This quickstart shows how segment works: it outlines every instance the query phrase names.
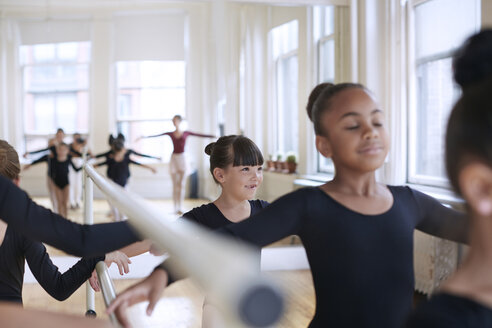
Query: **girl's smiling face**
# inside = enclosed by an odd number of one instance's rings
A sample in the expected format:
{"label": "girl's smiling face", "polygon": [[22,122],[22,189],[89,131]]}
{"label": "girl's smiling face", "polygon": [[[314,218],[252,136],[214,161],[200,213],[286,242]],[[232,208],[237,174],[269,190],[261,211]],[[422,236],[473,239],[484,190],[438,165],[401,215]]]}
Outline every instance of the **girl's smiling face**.
{"label": "girl's smiling face", "polygon": [[332,158],[336,168],[346,168],[362,172],[374,171],[382,166],[389,149],[389,138],[385,126],[384,114],[372,96],[366,90],[359,88],[350,88],[341,91],[330,100],[330,107],[320,116],[324,134],[316,136],[316,145],[319,151],[326,157]]}
{"label": "girl's smiling face", "polygon": [[249,200],[254,198],[257,190],[263,180],[263,170],[262,165],[254,166],[233,166],[231,164],[224,169],[219,169],[221,172],[218,180],[224,191],[238,199],[245,200]]}

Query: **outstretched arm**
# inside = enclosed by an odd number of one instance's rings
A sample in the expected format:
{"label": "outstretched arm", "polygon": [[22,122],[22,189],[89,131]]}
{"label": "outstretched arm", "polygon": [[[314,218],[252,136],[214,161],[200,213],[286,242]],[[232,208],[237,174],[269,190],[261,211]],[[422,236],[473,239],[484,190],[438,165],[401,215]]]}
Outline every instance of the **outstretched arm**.
{"label": "outstretched arm", "polygon": [[137,152],[131,149],[129,149],[129,153],[132,154],[136,155],[137,156],[148,158],[157,159],[157,160],[161,160],[161,157],[158,157],[144,154],[140,153]]}
{"label": "outstretched arm", "polygon": [[206,138],[215,138],[213,139],[217,138],[216,136],[212,135],[196,133],[194,132],[188,131],[188,134],[194,136]]}
{"label": "outstretched arm", "polygon": [[468,235],[469,223],[465,214],[443,205],[435,199],[425,194],[415,190],[411,190],[418,205],[421,219],[418,223],[416,227],[419,230],[437,237],[446,239],[457,242],[464,243],[468,243]]}
{"label": "outstretched arm", "polygon": [[145,168],[150,170],[151,171],[155,174],[157,171],[156,169],[148,165],[144,164],[131,160],[130,159],[130,163],[137,165],[138,165]]}
{"label": "outstretched arm", "polygon": [[140,239],[126,222],[121,222],[87,225],[82,225],[68,220],[33,202],[28,195],[3,176],[0,176],[0,218],[15,230],[30,239],[44,242],[68,253],[78,256],[97,256],[118,249],[135,242]]}
{"label": "outstretched arm", "polygon": [[151,138],[158,137],[169,134],[169,132],[163,132],[165,133],[161,133],[156,135],[145,136],[141,136],[138,138],[136,139],[138,140],[147,138]]}

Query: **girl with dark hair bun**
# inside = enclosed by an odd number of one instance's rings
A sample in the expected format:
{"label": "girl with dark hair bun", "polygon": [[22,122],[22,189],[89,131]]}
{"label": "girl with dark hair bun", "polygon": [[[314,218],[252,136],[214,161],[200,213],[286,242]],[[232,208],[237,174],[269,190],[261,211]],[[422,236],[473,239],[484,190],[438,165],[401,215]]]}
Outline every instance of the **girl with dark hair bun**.
{"label": "girl with dark hair bun", "polygon": [[189,131],[183,131],[179,128],[182,122],[182,117],[179,115],[175,115],[172,120],[175,129],[174,131],[166,132],[160,134],[148,136],[142,136],[137,139],[138,140],[145,138],[152,138],[166,135],[170,137],[173,144],[173,152],[169,164],[169,170],[173,185],[173,200],[175,211],[179,216],[183,214],[182,208],[184,197],[184,190],[185,176],[189,173],[188,162],[185,153],[185,149],[186,141],[189,136],[196,136],[204,138],[217,138],[213,135],[201,134]]}
{"label": "girl with dark hair bun", "polygon": [[[446,164],[448,176],[455,191],[466,201],[470,224],[469,249],[464,260],[456,272],[441,286],[439,291],[427,302],[420,305],[411,316],[407,324],[407,328],[484,328],[492,327],[492,179],[492,104],[490,99],[492,88],[492,69],[487,76],[476,76],[465,82],[462,95],[451,112],[446,133]],[[491,56],[482,56],[483,52],[476,49],[492,49],[492,35],[490,30],[473,36],[465,43],[465,47],[459,58],[467,58],[466,62],[476,67],[485,67],[484,62],[492,63]],[[459,65],[456,77],[460,76],[459,71],[464,68]]]}
{"label": "girl with dark hair bun", "polygon": [[[216,230],[227,225],[240,222],[259,212],[269,204],[264,200],[252,200],[263,179],[263,156],[256,144],[248,138],[240,135],[221,136],[217,141],[206,146],[205,153],[210,156],[210,171],[215,182],[221,186],[221,194],[215,201],[195,208],[184,214],[183,218],[194,222],[213,230]],[[158,290],[162,289],[163,280],[157,278],[163,275],[164,270],[156,269],[147,279],[119,295],[117,299],[108,310],[110,311],[124,303],[123,307],[126,306],[126,300],[130,300],[146,286],[153,286],[150,282],[156,282]],[[202,328],[215,327],[224,327],[221,315],[211,303],[205,302],[203,309],[203,315]],[[175,281],[176,277],[167,279],[167,276],[163,285]],[[154,300],[150,301],[149,308],[153,308]],[[126,322],[126,318],[122,317],[123,322]],[[123,312],[119,310],[119,315]]]}
{"label": "girl with dark hair bun", "polygon": [[[301,238],[310,264],[316,296],[316,314],[308,327],[313,328],[335,327],[339,328],[366,327],[390,328],[401,327],[411,310],[414,287],[413,254],[413,234],[415,228],[432,235],[462,242],[466,240],[466,221],[464,215],[442,205],[436,200],[424,194],[405,186],[389,186],[376,182],[375,171],[383,165],[389,148],[389,140],[385,125],[384,113],[377,103],[372,93],[360,84],[345,83],[323,87],[310,109],[316,133],[316,147],[323,156],[331,158],[335,166],[335,178],[319,187],[309,187],[300,189],[283,196],[247,220],[224,226],[218,230],[240,238],[260,248],[291,235],[297,235]],[[154,270],[155,278],[159,273],[161,278],[145,282],[143,286],[145,290],[160,290],[168,278],[164,270]],[[125,297],[125,302],[137,296],[136,292]]]}
{"label": "girl with dark hair bun", "polygon": [[492,75],[492,29],[485,29],[467,39],[463,45],[455,54],[453,58],[454,78],[457,83],[463,88],[465,88],[483,80]]}

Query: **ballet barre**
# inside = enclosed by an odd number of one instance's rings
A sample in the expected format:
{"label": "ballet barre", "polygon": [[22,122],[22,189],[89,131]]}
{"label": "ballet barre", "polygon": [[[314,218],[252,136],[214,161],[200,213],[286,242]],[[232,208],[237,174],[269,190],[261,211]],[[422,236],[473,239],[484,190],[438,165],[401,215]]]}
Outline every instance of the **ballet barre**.
{"label": "ballet barre", "polygon": [[[106,307],[108,307],[111,302],[116,298],[116,292],[113,283],[111,279],[106,265],[104,261],[101,261],[96,264],[96,271],[101,291],[104,301]],[[116,327],[120,327],[118,322],[114,313],[109,314],[112,324]]]}
{"label": "ballet barre", "polygon": [[[158,247],[169,252],[171,259],[167,267],[174,277],[190,276],[205,291],[207,295],[219,308],[224,315],[231,327],[268,327],[274,325],[282,315],[284,308],[283,293],[281,288],[268,278],[260,275],[259,261],[259,252],[244,244],[210,231],[186,220],[173,220],[153,205],[137,195],[131,193],[103,177],[89,164],[84,164],[84,175],[86,180],[85,189],[93,189],[92,182],[99,188],[109,201],[128,217],[129,224],[145,239],[149,239]],[[92,212],[92,190],[85,190],[86,200],[85,209]]]}

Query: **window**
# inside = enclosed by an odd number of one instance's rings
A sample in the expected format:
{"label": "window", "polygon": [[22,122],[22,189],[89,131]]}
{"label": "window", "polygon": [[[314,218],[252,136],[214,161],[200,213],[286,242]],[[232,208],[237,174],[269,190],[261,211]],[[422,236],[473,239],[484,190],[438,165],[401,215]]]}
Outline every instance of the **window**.
{"label": "window", "polygon": [[298,42],[298,21],[293,21],[279,26],[273,29],[271,34],[273,59],[275,63],[275,85],[276,97],[275,101],[276,139],[276,148],[279,153],[285,154],[288,152],[298,153],[298,58],[297,54]]}
{"label": "window", "polygon": [[20,47],[20,61],[23,79],[23,103],[25,144],[28,150],[43,148],[47,146],[47,138],[55,132],[57,128],[62,128],[69,134],[76,132],[83,133],[88,133],[89,97],[89,71],[91,47],[90,42],[67,42],[67,43],[24,45]]}
{"label": "window", "polygon": [[409,171],[408,178],[409,182],[437,186],[447,186],[446,173],[444,165],[444,136],[449,113],[460,92],[452,78],[452,55],[468,36],[476,32],[479,25],[479,1],[475,0],[466,1],[454,0],[432,0],[413,4],[414,26],[414,40],[412,53],[415,78],[413,84],[415,92],[413,103],[410,107],[409,128],[410,135],[409,142]]}
{"label": "window", "polygon": [[[314,8],[314,27],[313,31],[315,43],[317,47],[317,66],[318,70],[317,82],[320,83],[326,82],[335,83],[335,6],[318,6]],[[330,159],[323,157],[318,151],[317,154],[318,172],[327,173],[334,173],[334,168],[333,163]]]}
{"label": "window", "polygon": [[[185,70],[185,61],[122,61],[117,63],[117,132],[123,133],[131,147],[139,152],[164,158],[169,158],[172,151],[172,144],[169,138],[165,137],[145,139],[135,142],[138,137],[158,134],[174,130],[172,119],[174,115],[185,116],[185,99],[186,95]],[[184,120],[183,125],[187,124]]]}

